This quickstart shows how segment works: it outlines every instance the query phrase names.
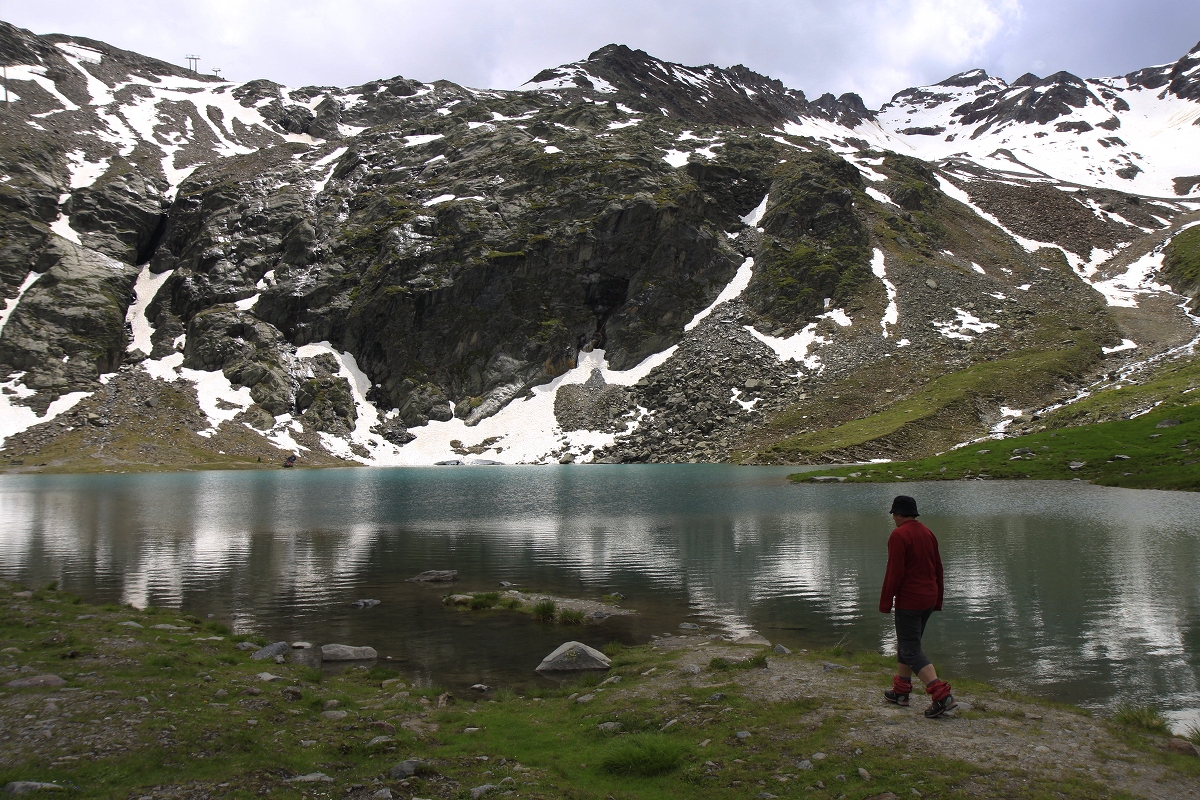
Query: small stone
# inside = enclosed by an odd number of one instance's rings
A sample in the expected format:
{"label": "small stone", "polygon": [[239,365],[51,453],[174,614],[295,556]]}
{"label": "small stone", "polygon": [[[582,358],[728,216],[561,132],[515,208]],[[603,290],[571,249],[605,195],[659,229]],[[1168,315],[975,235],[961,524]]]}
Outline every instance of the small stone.
{"label": "small stone", "polygon": [[444,708],[456,703],[454,696],[450,692],[445,692],[437,697],[437,707]]}
{"label": "small stone", "polygon": [[243,641],[236,644],[235,649],[242,651],[254,650],[258,650],[259,646],[252,642],[247,641]]}
{"label": "small stone", "polygon": [[825,671],[831,671],[843,669],[845,668],[841,665],[839,665],[831,662],[824,662],[823,667]]}
{"label": "small stone", "polygon": [[1160,429],[1163,428],[1167,428],[1177,426],[1181,424],[1181,421],[1172,419],[1167,419],[1159,422],[1155,427]]}
{"label": "small stone", "polygon": [[663,725],[660,730],[664,731],[678,724],[679,720],[678,718],[674,718]]}
{"label": "small stone", "polygon": [[707,703],[714,703],[719,702],[726,699],[726,694],[721,692],[717,692],[709,696],[706,700]]}
{"label": "small stone", "polygon": [[262,672],[255,675],[260,681],[267,682],[275,682],[284,680],[281,676],[277,676],[267,672]]}
{"label": "small stone", "polygon": [[735,734],[736,738],[743,741],[751,737],[752,734],[748,731],[740,731]]}
{"label": "small stone", "polygon": [[822,761],[827,758],[826,754],[822,752],[815,752],[811,757],[813,761]]}
{"label": "small stone", "polygon": [[31,599],[33,595],[32,591],[25,590],[24,591],[13,592],[11,596],[22,599]]}
{"label": "small stone", "polygon": [[143,629],[144,626],[134,621],[130,620],[118,623],[118,625],[131,628],[138,629]]}
{"label": "small stone", "polygon": [[16,647],[7,647],[0,650],[0,652],[7,654],[19,654],[23,651]]}
{"label": "small stone", "polygon": [[383,721],[378,721],[370,723],[370,727],[380,730],[388,734],[394,734],[396,730],[395,726],[390,723]]}
{"label": "small stone", "polygon": [[321,712],[321,716],[328,721],[335,722],[342,721],[348,717],[348,712],[343,710],[330,710]]}
{"label": "small stone", "polygon": [[679,624],[678,628],[681,630],[699,630],[700,626],[696,623],[684,622]]}
{"label": "small stone", "polygon": [[369,747],[373,747],[380,744],[390,743],[394,741],[393,737],[381,735],[372,738],[367,745]]}
{"label": "small stone", "polygon": [[1068,464],[1070,470],[1076,471],[1087,465],[1087,462],[1073,461]]}
{"label": "small stone", "polygon": [[575,702],[579,704],[585,704],[591,701],[595,698],[595,694],[589,693],[578,697]]}
{"label": "small stone", "polygon": [[281,692],[282,696],[289,701],[295,702],[303,699],[303,694],[300,688],[292,686],[282,688]]}
{"label": "small stone", "polygon": [[482,728],[476,727],[468,727],[464,729],[464,733],[467,734],[478,732]]}
{"label": "small stone", "polygon": [[339,644],[326,644],[321,647],[322,661],[344,661],[373,660],[378,657],[377,651],[371,647],[358,647]]}
{"label": "small stone", "polygon": [[797,762],[796,767],[802,770],[813,770],[813,763],[809,760],[805,759]]}
{"label": "small stone", "polygon": [[[897,796],[891,792],[886,792],[866,798],[866,800],[898,800]],[[920,793],[913,789],[912,791],[916,796],[921,797]]]}
{"label": "small stone", "polygon": [[256,719],[247,719],[245,724],[252,726],[257,726],[258,724],[258,720]]}
{"label": "small stone", "polygon": [[1050,748],[1045,745],[1038,745],[1034,748],[1035,752],[1044,753],[1050,752]]}
{"label": "small stone", "polygon": [[486,692],[491,690],[491,687],[481,683],[478,683],[471,686],[471,690],[479,692]]}
{"label": "small stone", "polygon": [[792,651],[781,644],[776,644],[773,649],[773,652],[780,655],[788,655],[792,653]]}
{"label": "small stone", "polygon": [[335,699],[331,699],[324,702],[322,708],[326,711],[336,709],[341,703]]}
{"label": "small stone", "polygon": [[498,786],[490,784],[485,784],[471,789],[470,793],[472,800],[476,800],[498,789]]}
{"label": "small stone", "polygon": [[355,607],[364,609],[373,607],[379,605],[381,601],[374,599],[361,599],[352,603]]}
{"label": "small stone", "polygon": [[392,792],[387,788],[382,788],[371,795],[372,800],[393,800]]}
{"label": "small stone", "polygon": [[291,643],[291,649],[311,649],[313,645],[311,643],[302,641],[300,641]]}
{"label": "small stone", "polygon": [[333,778],[319,772],[289,778],[286,782],[307,783],[329,783],[333,782]]}
{"label": "small stone", "polygon": [[702,748],[706,747],[711,743],[711,739],[706,739],[702,741],[701,741],[698,746]]}
{"label": "small stone", "polygon": [[316,744],[316,740],[301,740],[300,743],[301,746],[306,748]]}
{"label": "small stone", "polygon": [[770,647],[771,643],[764,637],[755,633],[737,637],[733,640],[733,644],[738,645],[760,645]]}
{"label": "small stone", "polygon": [[938,288],[938,284],[936,280],[932,279],[926,279],[926,285],[930,288],[935,290]]}
{"label": "small stone", "polygon": [[620,731],[623,727],[622,723],[614,721],[599,723],[596,728],[601,732],[612,733]]}
{"label": "small stone", "polygon": [[699,675],[702,671],[700,665],[690,664],[684,666],[680,669],[680,673],[688,675]]}
{"label": "small stone", "polygon": [[859,767],[857,771],[859,775],[863,780],[868,782],[872,780],[870,774],[865,768]]}
{"label": "small stone", "polygon": [[1178,754],[1196,757],[1200,757],[1200,749],[1187,740],[1177,737],[1169,740],[1168,745],[1169,750]]}
{"label": "small stone", "polygon": [[214,694],[214,698],[224,698],[229,696],[228,690],[223,689],[218,689]]}
{"label": "small stone", "polygon": [[188,628],[164,623],[162,624],[158,624],[151,626],[152,629],[170,631],[186,631],[191,630]]}
{"label": "small stone", "polygon": [[238,694],[244,695],[248,695],[253,696],[260,695],[264,692],[262,689],[252,686],[243,690]]}
{"label": "small stone", "polygon": [[47,674],[12,680],[5,683],[5,686],[11,688],[30,688],[49,687],[54,688],[63,686],[68,682],[61,677],[56,675]]}
{"label": "small stone", "polygon": [[760,800],[774,800],[777,796],[768,792],[764,791],[757,794],[756,797]]}

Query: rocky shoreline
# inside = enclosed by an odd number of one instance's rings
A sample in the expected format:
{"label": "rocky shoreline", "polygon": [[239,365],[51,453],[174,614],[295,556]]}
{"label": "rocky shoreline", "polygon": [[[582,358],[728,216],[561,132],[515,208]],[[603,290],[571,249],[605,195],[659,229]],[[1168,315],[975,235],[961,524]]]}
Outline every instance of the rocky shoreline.
{"label": "rocky shoreline", "polygon": [[[459,693],[363,658],[374,651],[255,640],[175,610],[85,605],[66,593],[0,584],[0,624],[5,646],[0,653],[0,781],[12,793],[147,799],[285,797],[410,798],[675,796],[740,797],[1200,797],[1200,758],[1192,743],[951,676],[963,707],[952,718],[930,721],[921,716],[922,697],[908,710],[887,705],[879,695],[891,672],[887,661],[872,653],[791,653],[762,639],[733,640],[689,627],[640,647],[560,648],[557,655],[578,651],[590,667],[554,684],[531,680],[516,688],[477,685]],[[621,773],[622,754],[656,747],[669,756],[661,772]],[[312,667],[316,654],[345,668]]]}

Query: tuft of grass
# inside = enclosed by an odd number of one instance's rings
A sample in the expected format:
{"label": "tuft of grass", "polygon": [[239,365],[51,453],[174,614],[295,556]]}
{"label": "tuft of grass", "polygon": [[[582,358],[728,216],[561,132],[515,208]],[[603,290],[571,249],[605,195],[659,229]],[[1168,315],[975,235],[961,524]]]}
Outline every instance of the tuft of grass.
{"label": "tuft of grass", "polygon": [[1168,733],[1168,725],[1166,720],[1157,708],[1150,706],[1137,706],[1130,704],[1122,704],[1117,706],[1112,717],[1113,721],[1119,724],[1144,729],[1155,733],[1164,734]]}
{"label": "tuft of grass", "polygon": [[493,694],[492,698],[499,703],[504,703],[513,701],[519,698],[517,694],[511,687],[499,687]]}
{"label": "tuft of grass", "polygon": [[476,610],[490,609],[496,606],[500,599],[499,593],[493,592],[487,592],[483,593],[474,593],[469,605],[471,609]]}
{"label": "tuft of grass", "polygon": [[376,665],[367,671],[364,677],[373,681],[381,681],[396,678],[400,676],[399,671],[383,666]]}
{"label": "tuft of grass", "polygon": [[600,760],[600,768],[608,774],[625,776],[650,777],[667,774],[680,768],[689,750],[686,746],[661,735],[639,734],[630,736],[622,737],[605,751]]}
{"label": "tuft of grass", "polygon": [[1190,741],[1194,744],[1200,745],[1200,725],[1192,724],[1194,725],[1189,726],[1182,735],[1182,737]]}
{"label": "tuft of grass", "polygon": [[582,610],[574,609],[563,609],[559,614],[558,618],[559,624],[576,626],[584,623],[586,616]]}
{"label": "tuft of grass", "polygon": [[626,647],[620,642],[614,641],[610,641],[604,645],[601,649],[603,653],[611,658],[616,656],[622,652]]}
{"label": "tuft of grass", "polygon": [[719,657],[711,659],[708,666],[710,670],[717,671],[745,670],[754,669],[764,669],[768,666],[766,654],[761,653],[748,659],[741,661],[732,661]]}
{"label": "tuft of grass", "polygon": [[555,602],[551,600],[542,600],[535,604],[532,609],[533,616],[540,621],[547,622],[553,621],[557,610],[557,606]]}
{"label": "tuft of grass", "polygon": [[505,609],[514,610],[518,610],[522,607],[522,603],[519,599],[512,597],[507,597],[500,600],[499,605]]}
{"label": "tuft of grass", "polygon": [[296,669],[298,676],[301,680],[311,683],[315,683],[319,684],[323,681],[324,675],[323,671],[319,667],[299,666]]}

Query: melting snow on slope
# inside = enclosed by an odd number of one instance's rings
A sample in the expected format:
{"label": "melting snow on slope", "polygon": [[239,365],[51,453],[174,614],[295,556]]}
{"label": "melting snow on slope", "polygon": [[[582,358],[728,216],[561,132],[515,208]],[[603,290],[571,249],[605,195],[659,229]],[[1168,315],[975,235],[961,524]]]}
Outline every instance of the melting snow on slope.
{"label": "melting snow on slope", "polygon": [[1127,339],[1123,339],[1121,345],[1112,347],[1101,347],[1104,354],[1110,354],[1137,349],[1138,345],[1133,340]]}
{"label": "melting snow on slope", "polygon": [[765,215],[769,198],[769,194],[764,196],[763,201],[750,212],[741,218],[744,223],[751,227],[757,227],[760,222]]}
{"label": "melting snow on slope", "polygon": [[802,364],[810,370],[818,370],[824,368],[818,355],[809,355],[810,348],[830,343],[830,340],[817,334],[816,330],[820,320],[830,319],[841,327],[849,327],[853,322],[842,309],[835,309],[818,317],[818,322],[809,323],[800,331],[787,338],[780,338],[763,334],[750,325],[743,326],[745,330],[776,353],[780,360],[785,362],[790,360]]}
{"label": "melting snow on slope", "polygon": [[1128,307],[1138,307],[1137,295],[1155,292],[1172,292],[1171,287],[1154,282],[1153,277],[1162,266],[1163,254],[1161,247],[1132,263],[1125,272],[1103,281],[1089,282],[1097,291],[1104,295],[1109,306]]}
{"label": "melting snow on slope", "polygon": [[668,149],[663,157],[664,160],[673,167],[678,168],[684,166],[688,161],[690,153],[672,149]]}
{"label": "melting snow on slope", "polygon": [[711,305],[695,315],[691,321],[685,326],[684,331],[690,331],[699,325],[702,320],[706,318],[720,305],[737,298],[747,287],[752,277],[753,272],[754,258],[747,258],[739,268],[734,277],[724,288]]}
{"label": "melting snow on slope", "polygon": [[972,341],[975,337],[967,334],[980,335],[989,330],[1000,328],[997,324],[984,322],[979,318],[960,308],[955,309],[957,320],[946,322],[934,321],[930,323],[944,338]]}
{"label": "melting snow on slope", "polygon": [[884,285],[887,293],[888,305],[881,320],[882,335],[885,339],[891,336],[887,326],[898,324],[898,306],[896,301],[897,293],[895,286],[886,276],[885,255],[880,249],[874,249],[872,264],[872,272]]}
{"label": "melting snow on slope", "polygon": [[10,375],[7,381],[0,383],[0,448],[9,437],[26,430],[35,425],[51,421],[61,414],[68,411],[85,398],[92,394],[89,392],[75,392],[63,395],[51,402],[45,414],[39,417],[33,409],[27,406],[13,404],[12,400],[30,397],[37,393],[20,382],[25,372],[18,372]]}
{"label": "melting snow on slope", "polygon": [[135,286],[135,301],[128,309],[126,320],[132,329],[133,339],[126,350],[131,351],[137,348],[147,355],[152,351],[151,337],[153,332],[149,321],[145,315],[148,306],[161,286],[174,270],[152,275],[147,264],[139,274]]}
{"label": "melting snow on slope", "polygon": [[[514,400],[496,414],[481,421],[475,427],[467,427],[464,421],[456,418],[446,422],[433,421],[411,431],[417,438],[400,449],[373,451],[372,463],[382,465],[426,465],[463,457],[454,452],[450,442],[457,439],[468,445],[498,436],[497,453],[486,453],[482,458],[511,464],[544,462],[549,453],[565,446],[578,456],[586,446],[594,449],[608,446],[615,441],[615,434],[595,431],[562,432],[553,413],[555,394],[560,386],[585,383],[596,369],[609,384],[627,386],[632,385],[673,356],[677,348],[672,347],[646,359],[630,370],[616,371],[610,369],[601,349],[579,354],[577,366],[549,383],[532,388],[528,397]],[[635,424],[648,412],[639,408],[631,422]]]}
{"label": "melting snow on slope", "polygon": [[2,332],[8,320],[17,307],[23,296],[41,274],[31,271],[24,280],[18,290],[16,297],[5,300],[5,308],[0,311],[0,332]]}

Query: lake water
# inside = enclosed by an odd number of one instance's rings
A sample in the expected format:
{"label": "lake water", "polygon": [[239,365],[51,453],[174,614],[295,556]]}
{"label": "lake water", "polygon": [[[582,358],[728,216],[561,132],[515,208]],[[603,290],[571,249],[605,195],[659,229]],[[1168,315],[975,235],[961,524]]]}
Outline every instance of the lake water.
{"label": "lake water", "polygon": [[[477,682],[511,686],[534,680],[532,669],[563,640],[641,642],[691,620],[721,631],[755,631],[790,648],[831,646],[891,650],[891,618],[876,611],[891,522],[886,512],[896,485],[790,485],[786,469],[693,465],[601,466],[308,470],[133,475],[0,477],[0,576],[38,586],[52,581],[90,601],[180,607],[276,639],[373,645],[408,676],[455,688]],[[949,482],[903,484],[940,540],[946,571],[946,609],[932,619],[925,646],[944,678],[964,675],[1048,698],[1098,707],[1121,701],[1152,702],[1169,709],[1178,725],[1200,719],[1200,494],[1119,490],[1071,482]],[[405,582],[423,569],[459,569],[455,591],[490,590],[507,580],[547,594],[593,598],[619,591],[639,614],[580,628],[554,628],[513,612],[461,613],[440,604],[448,587]],[[369,610],[350,606],[361,597],[383,601]]]}

